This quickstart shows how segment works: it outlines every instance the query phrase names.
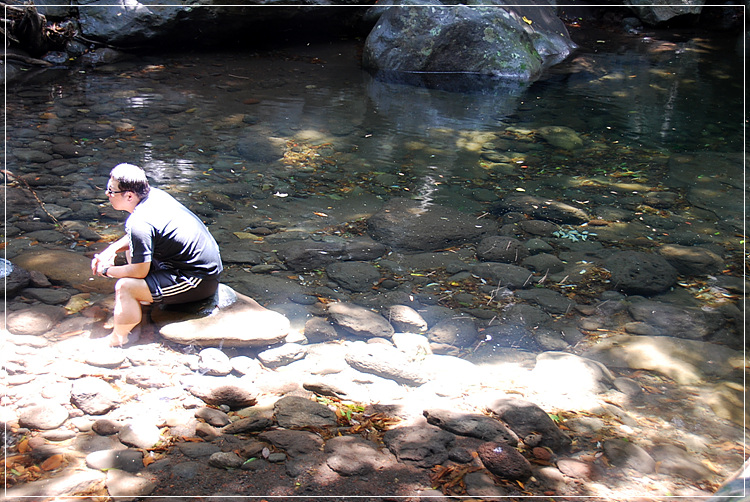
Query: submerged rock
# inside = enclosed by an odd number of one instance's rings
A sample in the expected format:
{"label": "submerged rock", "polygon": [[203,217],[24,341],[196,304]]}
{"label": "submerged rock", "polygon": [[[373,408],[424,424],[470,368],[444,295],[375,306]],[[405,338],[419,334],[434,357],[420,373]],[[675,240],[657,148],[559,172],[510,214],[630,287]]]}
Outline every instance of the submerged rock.
{"label": "submerged rock", "polygon": [[611,274],[611,281],[615,288],[627,294],[642,295],[652,295],[664,292],[674,285],[677,279],[677,270],[669,264],[666,259],[659,255],[637,251],[621,251],[615,253],[603,263],[605,267]]}
{"label": "submerged rock", "polygon": [[486,236],[491,235],[496,231],[496,223],[485,219],[479,220],[474,216],[446,207],[409,199],[397,198],[389,201],[376,213],[368,219],[368,232],[376,240],[396,249],[415,251],[431,251],[471,242],[475,242]]}
{"label": "submerged rock", "polygon": [[551,145],[560,148],[567,150],[574,150],[583,146],[583,141],[579,135],[572,129],[564,126],[547,126],[539,129],[538,132],[540,136]]}

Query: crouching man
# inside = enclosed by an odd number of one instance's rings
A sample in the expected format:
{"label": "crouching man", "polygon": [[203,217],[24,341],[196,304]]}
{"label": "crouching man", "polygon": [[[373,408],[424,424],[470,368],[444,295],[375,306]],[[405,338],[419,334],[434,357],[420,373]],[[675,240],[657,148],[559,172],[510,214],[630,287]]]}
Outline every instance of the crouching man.
{"label": "crouching man", "polygon": [[[163,190],[150,187],[145,172],[140,167],[129,164],[119,164],[112,169],[106,191],[109,201],[115,209],[130,212],[125,224],[125,235],[94,257],[91,263],[92,272],[96,275],[117,279],[115,287],[114,324],[112,333],[106,339],[109,346],[117,347],[128,343],[131,330],[141,322],[142,314],[141,305],[155,303],[174,304],[198,301],[212,296],[217,290],[223,268],[217,243],[201,220],[187,208]],[[116,254],[125,251],[128,264],[115,266]]]}

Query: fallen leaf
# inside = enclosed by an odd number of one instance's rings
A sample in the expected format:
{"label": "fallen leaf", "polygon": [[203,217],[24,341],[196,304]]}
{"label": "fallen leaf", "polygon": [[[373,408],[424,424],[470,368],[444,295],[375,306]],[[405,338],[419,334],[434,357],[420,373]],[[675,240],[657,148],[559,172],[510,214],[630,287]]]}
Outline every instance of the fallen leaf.
{"label": "fallen leaf", "polygon": [[55,470],[59,468],[63,465],[64,461],[64,456],[61,454],[55,454],[46,459],[40,466],[42,470],[46,471],[50,471]]}
{"label": "fallen leaf", "polygon": [[19,453],[27,453],[31,451],[31,448],[27,439],[21,440],[18,444],[17,448]]}

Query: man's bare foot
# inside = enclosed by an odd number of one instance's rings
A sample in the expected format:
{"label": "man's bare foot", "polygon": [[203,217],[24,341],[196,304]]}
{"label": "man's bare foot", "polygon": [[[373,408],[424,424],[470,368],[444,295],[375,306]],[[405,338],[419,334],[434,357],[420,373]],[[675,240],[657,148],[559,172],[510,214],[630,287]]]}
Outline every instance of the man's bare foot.
{"label": "man's bare foot", "polygon": [[121,347],[128,343],[129,337],[127,334],[123,337],[113,334],[108,335],[105,339],[106,345],[110,347]]}
{"label": "man's bare foot", "polygon": [[131,341],[134,343],[138,341],[140,337],[139,336],[140,329],[137,327],[129,333],[124,335],[118,335],[113,332],[105,338],[107,346],[112,347],[122,347],[126,345]]}

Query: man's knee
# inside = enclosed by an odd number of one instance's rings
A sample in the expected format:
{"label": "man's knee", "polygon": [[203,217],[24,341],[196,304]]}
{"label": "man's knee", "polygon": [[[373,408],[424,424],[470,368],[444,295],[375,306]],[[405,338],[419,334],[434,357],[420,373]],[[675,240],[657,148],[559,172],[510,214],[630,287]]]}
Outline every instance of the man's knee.
{"label": "man's knee", "polygon": [[140,301],[151,301],[151,294],[146,281],[142,279],[130,278],[119,278],[115,285],[115,294],[121,297],[125,296]]}

